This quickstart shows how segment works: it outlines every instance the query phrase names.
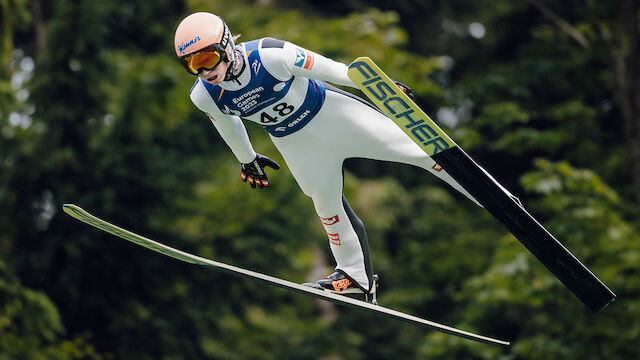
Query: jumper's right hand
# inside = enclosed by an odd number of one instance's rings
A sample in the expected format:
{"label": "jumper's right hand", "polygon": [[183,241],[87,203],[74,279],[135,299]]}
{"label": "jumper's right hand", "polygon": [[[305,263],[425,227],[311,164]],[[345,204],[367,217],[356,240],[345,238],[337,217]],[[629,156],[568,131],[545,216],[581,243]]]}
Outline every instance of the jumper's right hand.
{"label": "jumper's right hand", "polygon": [[243,182],[249,182],[252,188],[266,189],[270,186],[264,167],[268,166],[276,170],[280,168],[279,164],[271,159],[258,153],[256,157],[251,163],[242,164],[241,173],[241,178]]}

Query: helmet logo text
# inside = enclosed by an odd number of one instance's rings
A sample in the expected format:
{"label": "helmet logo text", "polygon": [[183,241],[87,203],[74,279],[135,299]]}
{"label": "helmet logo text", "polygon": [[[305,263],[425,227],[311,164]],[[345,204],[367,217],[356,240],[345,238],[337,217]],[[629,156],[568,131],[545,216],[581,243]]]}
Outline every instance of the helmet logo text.
{"label": "helmet logo text", "polygon": [[186,43],[184,43],[184,42],[178,45],[178,49],[180,53],[180,54],[184,54],[185,50],[192,45],[201,40],[200,36],[196,35],[194,38]]}

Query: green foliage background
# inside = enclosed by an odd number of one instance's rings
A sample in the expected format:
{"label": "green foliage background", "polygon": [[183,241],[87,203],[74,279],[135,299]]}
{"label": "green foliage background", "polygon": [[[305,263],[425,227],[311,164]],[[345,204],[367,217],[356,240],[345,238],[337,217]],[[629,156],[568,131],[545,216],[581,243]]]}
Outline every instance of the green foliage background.
{"label": "green foliage background", "polygon": [[[587,39],[589,46],[584,48],[528,1],[349,1],[345,2],[268,0],[256,1],[177,0],[141,1],[51,0],[0,0],[0,315],[0,359],[620,359],[637,357],[640,328],[640,242],[629,152],[621,118],[611,56],[625,37],[616,30],[616,1],[569,1],[547,5]],[[517,195],[548,228],[618,294],[618,300],[600,313],[593,315],[488,214],[425,173],[404,165],[352,159],[346,163],[345,194],[367,228],[375,268],[383,282],[378,300],[384,305],[467,330],[514,341],[510,350],[475,343],[331,305],[165,258],[91,229],[63,215],[60,204],[70,201],[122,226],[190,252],[295,281],[313,280],[312,268],[328,274],[332,266],[326,237],[309,200],[302,194],[286,167],[269,175],[274,188],[267,192],[252,191],[238,179],[238,163],[206,118],[191,104],[187,95],[193,81],[173,58],[172,33],[182,18],[195,10],[219,13],[243,41],[266,36],[284,39],[346,63],[363,54],[371,57],[393,77],[411,85],[420,102],[474,158]],[[258,125],[246,124],[255,149],[285,164]],[[482,24],[485,34],[472,36],[469,24]]]}

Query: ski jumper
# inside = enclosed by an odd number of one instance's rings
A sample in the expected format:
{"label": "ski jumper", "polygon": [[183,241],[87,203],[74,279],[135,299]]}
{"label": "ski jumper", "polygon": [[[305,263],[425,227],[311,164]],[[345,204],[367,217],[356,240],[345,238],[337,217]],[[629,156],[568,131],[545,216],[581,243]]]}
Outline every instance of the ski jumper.
{"label": "ski jumper", "polygon": [[371,290],[373,274],[366,233],[363,224],[350,207],[343,195],[343,161],[348,158],[365,158],[404,163],[418,166],[432,173],[474,201],[464,189],[429,157],[392,121],[364,100],[331,86],[323,81],[343,86],[356,87],[347,75],[347,66],[287,42],[270,38],[265,38],[239,44],[236,48],[239,60],[234,71],[239,75],[233,80],[214,85],[198,78],[191,91],[190,96],[194,104],[209,116],[221,136],[241,163],[250,163],[256,156],[241,119],[259,123],[265,128],[304,193],[312,199],[317,213],[328,235],[329,245],[337,264],[336,270],[342,271],[366,292]]}

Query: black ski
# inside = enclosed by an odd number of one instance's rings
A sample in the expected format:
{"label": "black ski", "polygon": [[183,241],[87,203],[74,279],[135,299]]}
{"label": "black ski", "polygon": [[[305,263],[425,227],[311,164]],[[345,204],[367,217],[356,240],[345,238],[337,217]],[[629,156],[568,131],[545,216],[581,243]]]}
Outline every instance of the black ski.
{"label": "black ski", "polygon": [[427,115],[368,57],[359,57],[349,67],[349,76],[370,100],[401,128],[430,156],[470,194],[497,219],[569,289],[588,307],[595,312],[602,309],[615,299],[615,294],[535,219],[526,211],[521,203],[476,163]]}

